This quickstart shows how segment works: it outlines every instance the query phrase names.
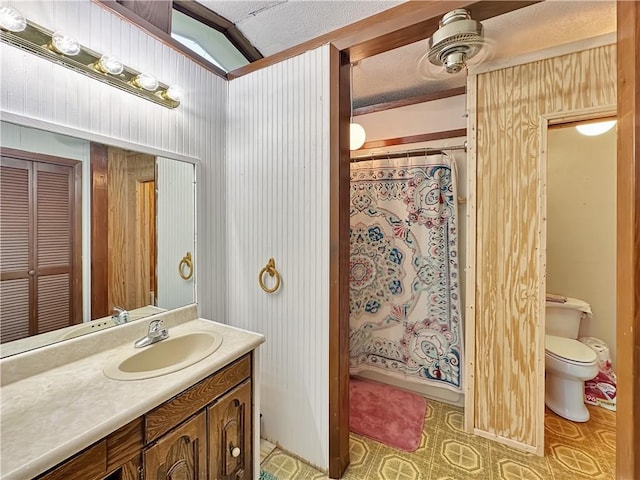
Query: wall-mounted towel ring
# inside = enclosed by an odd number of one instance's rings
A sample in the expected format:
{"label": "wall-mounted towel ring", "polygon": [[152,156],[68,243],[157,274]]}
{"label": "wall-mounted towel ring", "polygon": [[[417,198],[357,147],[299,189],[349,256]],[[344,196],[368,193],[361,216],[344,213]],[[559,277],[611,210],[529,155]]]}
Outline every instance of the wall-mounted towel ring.
{"label": "wall-mounted towel ring", "polygon": [[[259,276],[259,284],[262,289],[267,293],[273,293],[277,291],[280,287],[281,279],[280,275],[275,266],[275,262],[273,258],[270,258],[266,266],[260,271]],[[270,289],[265,286],[263,279],[265,273],[269,274],[270,278],[275,276],[275,285]]]}
{"label": "wall-mounted towel ring", "polygon": [[178,268],[179,274],[182,279],[187,280],[191,279],[193,275],[193,264],[191,252],[187,252],[180,262]]}

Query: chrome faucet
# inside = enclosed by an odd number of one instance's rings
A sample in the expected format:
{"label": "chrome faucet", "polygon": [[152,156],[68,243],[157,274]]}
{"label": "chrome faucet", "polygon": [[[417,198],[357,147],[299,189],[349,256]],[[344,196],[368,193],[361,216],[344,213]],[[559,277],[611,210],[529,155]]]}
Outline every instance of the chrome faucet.
{"label": "chrome faucet", "polygon": [[164,328],[161,328],[163,321],[160,319],[154,320],[149,323],[149,327],[147,335],[141,338],[134,343],[134,348],[140,348],[156,343],[169,337],[168,329]]}
{"label": "chrome faucet", "polygon": [[127,323],[129,320],[129,312],[121,307],[115,305],[114,310],[113,308],[114,313],[111,318],[113,319],[116,325],[121,325]]}

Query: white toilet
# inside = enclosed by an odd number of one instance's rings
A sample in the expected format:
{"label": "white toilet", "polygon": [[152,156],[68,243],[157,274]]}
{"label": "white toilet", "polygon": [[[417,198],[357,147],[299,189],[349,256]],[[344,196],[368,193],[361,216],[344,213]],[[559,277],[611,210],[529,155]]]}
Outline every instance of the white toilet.
{"label": "white toilet", "polygon": [[581,300],[568,297],[565,303],[546,301],[545,352],[546,380],[545,403],[549,409],[558,415],[575,422],[585,422],[589,420],[589,413],[584,403],[584,381],[594,378],[598,374],[597,357],[595,352],[585,345],[577,340],[581,318],[587,315],[592,315],[589,304]]}

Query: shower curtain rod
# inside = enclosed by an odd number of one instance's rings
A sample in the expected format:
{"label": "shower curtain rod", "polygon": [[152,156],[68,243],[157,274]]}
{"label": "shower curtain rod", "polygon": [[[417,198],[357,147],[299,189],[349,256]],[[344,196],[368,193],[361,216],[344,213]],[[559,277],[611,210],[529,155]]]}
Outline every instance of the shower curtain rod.
{"label": "shower curtain rod", "polygon": [[466,141],[464,144],[460,145],[437,147],[428,147],[395,152],[381,153],[367,155],[363,155],[351,158],[350,162],[355,162],[372,160],[400,158],[435,155],[444,153],[453,150],[467,150]]}

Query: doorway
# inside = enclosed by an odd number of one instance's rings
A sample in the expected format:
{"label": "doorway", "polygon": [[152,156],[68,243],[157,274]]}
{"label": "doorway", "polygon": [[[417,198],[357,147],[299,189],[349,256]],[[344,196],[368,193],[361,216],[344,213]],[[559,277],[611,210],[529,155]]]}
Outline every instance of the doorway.
{"label": "doorway", "polygon": [[[548,356],[551,347],[554,360],[546,362],[546,404],[544,416],[545,455],[560,460],[552,466],[560,468],[566,463],[584,475],[594,475],[596,471],[615,473],[616,437],[616,293],[616,138],[615,118],[596,118],[550,125],[547,133],[546,152],[546,286],[545,333],[552,336],[553,343],[546,342]],[[569,366],[578,374],[591,377],[580,383],[574,403],[565,382],[550,379],[550,369]],[[573,464],[562,456],[570,449],[579,446],[580,462]],[[571,360],[554,363],[558,356],[574,359],[583,354],[590,359],[580,365]],[[579,347],[575,352],[567,349],[574,346]]]}
{"label": "doorway", "polygon": [[95,319],[110,315],[116,306],[128,310],[156,304],[156,254],[156,158],[151,155],[93,143],[91,147],[92,183],[92,305],[91,319]]}

